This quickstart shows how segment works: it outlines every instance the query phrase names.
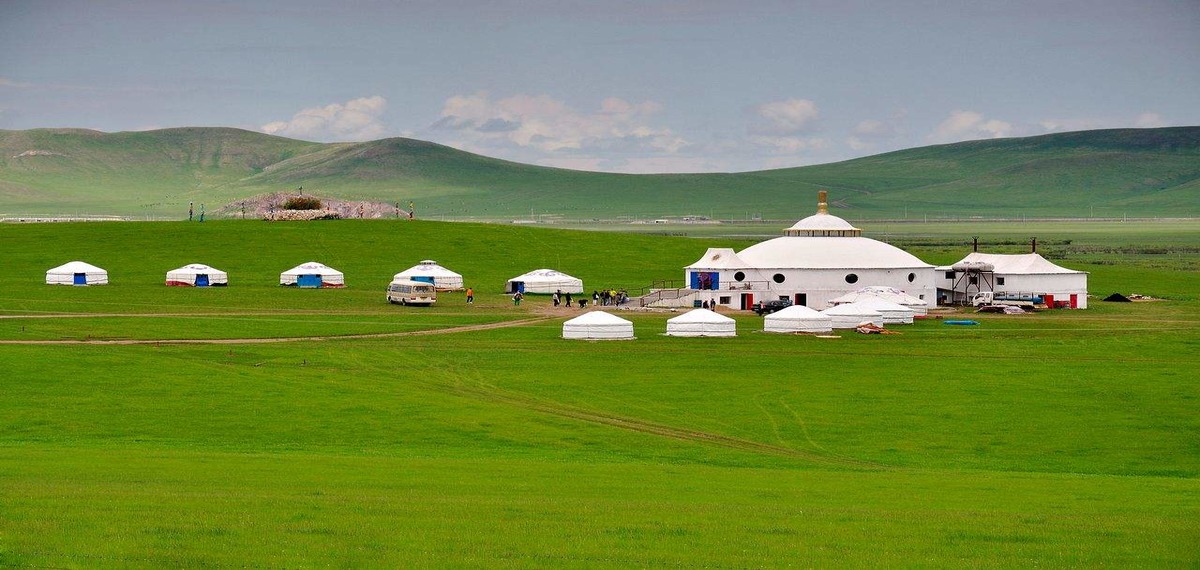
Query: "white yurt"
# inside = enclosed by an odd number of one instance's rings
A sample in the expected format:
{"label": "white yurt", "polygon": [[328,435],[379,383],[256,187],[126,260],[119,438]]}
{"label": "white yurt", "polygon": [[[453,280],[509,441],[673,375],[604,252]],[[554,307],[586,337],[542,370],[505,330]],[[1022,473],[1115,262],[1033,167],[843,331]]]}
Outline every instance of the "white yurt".
{"label": "white yurt", "polygon": [[83,286],[108,284],[108,275],[106,270],[81,261],[73,261],[46,271],[46,283],[54,285],[78,285]]}
{"label": "white yurt", "polygon": [[791,333],[799,332],[808,333],[827,333],[832,331],[833,318],[820,312],[802,305],[793,305],[773,313],[764,316],[764,332]]}
{"label": "white yurt", "polygon": [[339,288],[345,286],[343,273],[318,262],[306,262],[280,274],[280,285],[293,286],[303,288]]}
{"label": "white yurt", "polygon": [[422,260],[419,264],[396,274],[393,279],[405,279],[432,283],[438,291],[456,291],[464,288],[463,276],[440,265],[435,260]]}
{"label": "white yurt", "polygon": [[912,324],[914,318],[915,312],[909,307],[881,299],[876,298],[874,299],[866,299],[859,301],[853,304],[877,311],[882,315],[884,324]]}
{"label": "white yurt", "polygon": [[583,292],[583,282],[579,279],[558,271],[549,269],[538,269],[510,279],[506,284],[505,293],[512,293],[518,292],[527,293],[536,293],[551,294],[557,291],[564,293],[578,294]]}
{"label": "white yurt", "polygon": [[214,286],[228,286],[228,273],[203,264],[190,264],[167,272],[165,282],[167,286],[201,287]]}
{"label": "white yurt", "polygon": [[848,303],[820,311],[833,319],[832,324],[833,329],[844,329],[855,328],[861,324],[868,323],[882,327],[884,323],[882,313],[856,303]]}
{"label": "white yurt", "polygon": [[634,339],[634,332],[632,322],[603,311],[592,311],[567,321],[563,325],[563,338],[570,339],[605,340]]}
{"label": "white yurt", "polygon": [[682,337],[736,337],[736,320],[707,309],[699,308],[669,319],[667,323],[666,335]]}
{"label": "white yurt", "polygon": [[831,305],[836,305],[857,302],[870,299],[880,299],[909,308],[917,315],[923,316],[927,315],[928,306],[927,302],[893,287],[881,286],[868,286],[835,298],[829,301]]}

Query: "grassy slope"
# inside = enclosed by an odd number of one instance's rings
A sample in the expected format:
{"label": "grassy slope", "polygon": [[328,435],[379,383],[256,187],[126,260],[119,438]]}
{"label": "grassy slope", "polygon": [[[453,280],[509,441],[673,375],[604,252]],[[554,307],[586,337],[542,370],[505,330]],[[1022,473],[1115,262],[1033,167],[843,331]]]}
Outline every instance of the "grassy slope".
{"label": "grassy slope", "polygon": [[[7,213],[85,212],[182,216],[188,201],[219,205],[247,195],[302,186],[329,196],[397,202],[417,201],[420,215],[505,218],[551,213],[577,218],[698,214],[735,219],[758,213],[773,219],[795,219],[811,213],[814,190],[828,187],[850,218],[917,216],[1200,216],[1200,127],[1159,129],[1090,131],[1025,138],[979,141],[912,149],[828,165],[736,174],[670,175],[615,175],[536,167],[473,155],[431,143],[402,139],[320,145],[230,129],[176,129],[138,133],[103,134],[87,131],[0,131],[0,195]],[[12,158],[27,150],[43,150],[66,155]]]}
{"label": "grassy slope", "polygon": [[[540,325],[442,336],[241,346],[0,346],[0,497],[0,564],[66,567],[257,566],[438,566],[553,567],[921,565],[1016,566],[1194,566],[1200,531],[1200,421],[1194,413],[1197,324],[1192,268],[1139,266],[1140,292],[1190,301],[1119,305],[1025,317],[982,316],[983,326],[966,330],[925,321],[890,337],[847,336],[835,341],[755,333],[762,319],[740,315],[738,339],[674,339],[660,336],[667,314],[633,316],[639,340],[623,343],[573,343],[558,339],[562,316]],[[0,239],[11,246],[0,281],[0,313],[72,312],[188,315],[184,318],[0,319],[0,338],[66,338],[190,334],[206,315],[225,324],[202,335],[237,337],[275,328],[258,319],[275,313],[280,334],[403,330],[524,317],[547,300],[533,298],[518,310],[497,292],[506,278],[535,266],[554,266],[583,276],[586,285],[635,286],[676,273],[709,246],[736,242],[423,222],[261,223],[0,225]],[[452,293],[431,311],[391,307],[381,299],[389,275],[429,256],[460,272],[480,294],[473,308]],[[275,286],[278,272],[312,258],[347,272],[347,290],[297,291]],[[45,268],[78,257],[109,268],[114,284],[96,289],[41,285]],[[196,260],[230,271],[231,287],[205,290],[162,287],[165,270]],[[1176,244],[1173,229],[1160,241],[1151,225],[1140,233],[1080,232],[1074,242]],[[1078,261],[1072,267],[1091,271],[1094,291],[1125,284],[1127,267]],[[796,451],[778,454],[708,443],[685,436],[701,431]],[[608,416],[679,430],[680,437],[665,437],[597,421]]]}

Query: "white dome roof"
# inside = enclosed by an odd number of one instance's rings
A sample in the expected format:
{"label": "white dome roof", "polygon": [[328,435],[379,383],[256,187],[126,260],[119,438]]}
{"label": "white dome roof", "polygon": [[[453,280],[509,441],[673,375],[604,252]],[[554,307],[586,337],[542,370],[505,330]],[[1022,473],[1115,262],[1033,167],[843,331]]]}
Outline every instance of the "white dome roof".
{"label": "white dome roof", "polygon": [[717,323],[722,324],[735,322],[735,320],[729,317],[707,309],[698,308],[681,315],[668,319],[668,324],[676,323],[680,324],[685,323]]}
{"label": "white dome roof", "polygon": [[788,229],[789,234],[794,231],[823,231],[834,230],[857,231],[860,229],[853,226],[848,222],[840,217],[825,213],[817,213],[799,221]]}
{"label": "white dome roof", "polygon": [[911,254],[889,244],[863,237],[830,237],[784,236],[757,244],[738,252],[738,257],[750,267],[769,269],[903,269],[932,267]]}

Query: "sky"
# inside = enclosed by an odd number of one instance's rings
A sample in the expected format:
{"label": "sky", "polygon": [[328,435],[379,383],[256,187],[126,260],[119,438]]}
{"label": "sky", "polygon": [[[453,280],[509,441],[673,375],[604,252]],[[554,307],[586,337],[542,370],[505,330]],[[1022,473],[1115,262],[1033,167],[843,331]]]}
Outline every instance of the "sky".
{"label": "sky", "polygon": [[226,126],[318,142],[361,141],[400,136],[432,141],[483,155],[532,164],[609,172],[735,172],[826,163],[932,144],[1090,129],[1200,125],[1200,0],[829,1],[575,0],[364,1],[360,0],[0,0],[0,129],[68,127],[114,132],[188,126]]}

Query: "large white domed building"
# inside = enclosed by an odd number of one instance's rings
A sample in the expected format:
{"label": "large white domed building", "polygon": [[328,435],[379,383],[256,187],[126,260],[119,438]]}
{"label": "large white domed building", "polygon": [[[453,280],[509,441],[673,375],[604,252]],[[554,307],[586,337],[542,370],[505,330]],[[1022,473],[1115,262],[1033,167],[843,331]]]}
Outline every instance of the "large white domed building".
{"label": "large white domed building", "polygon": [[762,242],[737,252],[729,248],[709,248],[701,259],[684,268],[688,287],[697,293],[688,297],[736,309],[751,309],[755,303],[782,298],[818,310],[828,308],[832,299],[867,286],[892,287],[927,302],[931,307],[936,305],[935,271],[933,266],[892,245],[861,236],[861,231],[843,219],[827,213],[826,192],[820,191],[817,213],[801,220],[784,231],[784,236]]}

